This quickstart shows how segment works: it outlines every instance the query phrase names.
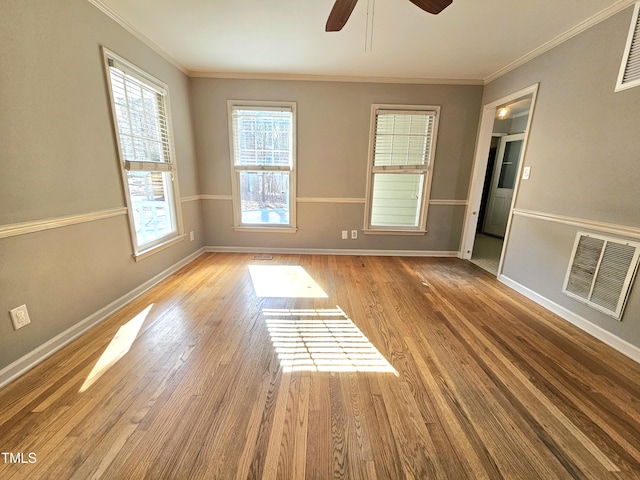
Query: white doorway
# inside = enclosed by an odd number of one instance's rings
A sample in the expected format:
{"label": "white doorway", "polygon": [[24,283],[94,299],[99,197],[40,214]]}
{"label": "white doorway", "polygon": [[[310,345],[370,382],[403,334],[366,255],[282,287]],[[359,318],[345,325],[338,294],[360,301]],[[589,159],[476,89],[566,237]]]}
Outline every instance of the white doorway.
{"label": "white doorway", "polygon": [[484,106],[478,136],[467,213],[459,257],[469,260],[495,275],[500,276],[509,233],[513,209],[516,199],[523,167],[529,128],[538,88],[537,84]]}

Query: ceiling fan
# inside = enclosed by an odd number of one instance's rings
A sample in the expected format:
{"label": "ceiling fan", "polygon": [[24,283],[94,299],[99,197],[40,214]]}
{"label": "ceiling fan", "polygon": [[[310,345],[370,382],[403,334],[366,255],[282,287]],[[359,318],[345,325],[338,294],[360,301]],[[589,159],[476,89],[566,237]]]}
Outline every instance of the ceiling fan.
{"label": "ceiling fan", "polygon": [[[358,0],[336,0],[327,21],[325,31],[330,32],[339,31],[343,28],[350,16]],[[438,14],[453,2],[453,0],[408,0],[426,12],[433,14]]]}

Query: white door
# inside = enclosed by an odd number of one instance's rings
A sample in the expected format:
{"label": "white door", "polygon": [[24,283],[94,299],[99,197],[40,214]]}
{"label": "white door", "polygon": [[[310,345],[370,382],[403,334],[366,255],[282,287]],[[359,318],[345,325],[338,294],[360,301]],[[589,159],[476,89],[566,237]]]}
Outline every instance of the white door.
{"label": "white door", "polygon": [[483,232],[498,236],[504,237],[509,216],[518,169],[522,152],[524,133],[501,137],[499,145],[491,182],[491,186],[483,228]]}

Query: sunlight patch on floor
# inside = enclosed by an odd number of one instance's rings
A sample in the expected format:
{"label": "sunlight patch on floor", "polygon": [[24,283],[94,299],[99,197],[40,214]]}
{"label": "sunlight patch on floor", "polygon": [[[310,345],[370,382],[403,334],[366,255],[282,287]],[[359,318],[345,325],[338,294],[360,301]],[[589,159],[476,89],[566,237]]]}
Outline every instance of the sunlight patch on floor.
{"label": "sunlight patch on floor", "polygon": [[278,355],[282,367],[285,372],[300,371],[335,372],[378,372],[399,374],[342,310],[338,307],[334,309],[264,309],[263,313],[271,337],[272,343]]}
{"label": "sunlight patch on floor", "polygon": [[81,393],[85,391],[92,385],[111,367],[129,351],[153,305],[151,304],[126,323],[120,327],[86,379],[79,391]]}
{"label": "sunlight patch on floor", "polygon": [[301,298],[327,298],[327,294],[323,290],[305,270],[302,266],[280,265],[249,265],[249,269],[256,295],[260,297]]}

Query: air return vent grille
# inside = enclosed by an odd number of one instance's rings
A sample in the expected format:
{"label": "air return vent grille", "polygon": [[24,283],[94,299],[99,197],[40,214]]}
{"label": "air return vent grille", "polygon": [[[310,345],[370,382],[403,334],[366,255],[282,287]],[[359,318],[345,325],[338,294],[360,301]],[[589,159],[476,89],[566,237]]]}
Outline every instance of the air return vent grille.
{"label": "air return vent grille", "polygon": [[623,58],[615,90],[616,92],[621,90],[640,85],[640,2],[637,2],[635,8]]}
{"label": "air return vent grille", "polygon": [[633,242],[582,232],[578,232],[563,288],[563,292],[572,297],[587,304],[596,309],[616,318],[621,319],[625,303],[637,268],[640,255],[640,243]]}

